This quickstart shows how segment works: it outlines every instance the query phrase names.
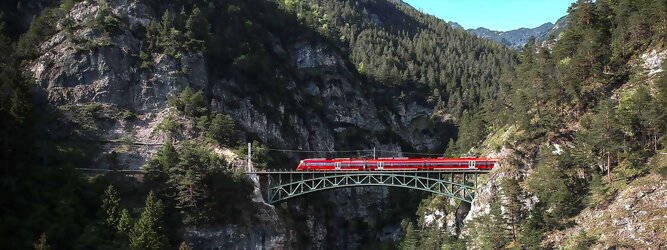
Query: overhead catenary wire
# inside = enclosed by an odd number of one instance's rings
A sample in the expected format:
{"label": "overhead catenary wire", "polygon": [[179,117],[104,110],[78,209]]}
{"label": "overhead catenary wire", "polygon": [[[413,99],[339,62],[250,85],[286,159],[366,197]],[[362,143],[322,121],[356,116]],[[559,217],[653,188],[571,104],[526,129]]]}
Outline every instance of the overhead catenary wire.
{"label": "overhead catenary wire", "polygon": [[326,150],[328,151],[322,150],[307,150],[287,149],[266,148],[265,150],[269,151],[290,152],[314,153],[352,153],[363,152],[372,151],[372,149],[360,150]]}
{"label": "overhead catenary wire", "polygon": [[383,150],[377,150],[377,152],[395,153],[399,154],[408,155],[420,155],[437,156],[444,156],[444,153],[439,154],[429,153],[410,152],[395,151]]}
{"label": "overhead catenary wire", "polygon": [[[304,153],[327,153],[331,154],[344,153],[356,153],[358,154],[364,152],[369,152],[372,157],[373,149],[346,150],[311,150],[289,149],[267,148],[264,150],[271,151],[281,152]],[[375,150],[375,152],[380,153],[389,153],[405,155],[412,155],[435,156],[443,156],[444,154],[425,153],[415,152],[404,152],[400,151],[382,150]]]}

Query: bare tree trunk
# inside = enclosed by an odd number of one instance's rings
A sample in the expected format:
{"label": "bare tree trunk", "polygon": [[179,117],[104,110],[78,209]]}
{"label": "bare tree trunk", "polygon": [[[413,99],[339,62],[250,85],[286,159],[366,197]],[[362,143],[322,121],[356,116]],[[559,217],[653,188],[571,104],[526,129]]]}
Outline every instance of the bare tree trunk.
{"label": "bare tree trunk", "polygon": [[513,214],[512,217],[512,241],[515,242],[516,242],[516,219]]}
{"label": "bare tree trunk", "polygon": [[610,171],[611,165],[611,161],[610,152],[607,152],[607,174],[609,181],[610,185],[612,183],[612,179]]}

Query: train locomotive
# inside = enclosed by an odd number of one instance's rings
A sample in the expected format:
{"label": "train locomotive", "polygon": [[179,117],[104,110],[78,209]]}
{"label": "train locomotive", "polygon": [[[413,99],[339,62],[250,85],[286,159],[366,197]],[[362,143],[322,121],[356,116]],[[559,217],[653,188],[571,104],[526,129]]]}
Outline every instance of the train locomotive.
{"label": "train locomotive", "polygon": [[307,159],[301,160],[297,167],[297,171],[400,171],[420,171],[443,170],[491,170],[497,163],[497,159],[483,158],[446,158],[441,157],[437,158],[388,158],[366,159],[344,158],[327,159],[325,158]]}

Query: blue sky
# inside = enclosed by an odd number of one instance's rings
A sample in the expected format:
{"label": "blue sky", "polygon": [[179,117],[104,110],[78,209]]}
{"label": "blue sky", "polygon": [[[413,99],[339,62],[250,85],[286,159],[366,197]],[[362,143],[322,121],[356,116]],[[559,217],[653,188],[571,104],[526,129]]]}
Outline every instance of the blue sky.
{"label": "blue sky", "polygon": [[567,14],[567,8],[576,0],[402,0],[416,8],[421,10],[426,13],[434,15],[446,21],[451,21],[459,23],[466,29],[481,27],[497,30],[504,31],[516,29],[523,27],[530,28],[536,27],[547,22],[554,22],[559,18]]}

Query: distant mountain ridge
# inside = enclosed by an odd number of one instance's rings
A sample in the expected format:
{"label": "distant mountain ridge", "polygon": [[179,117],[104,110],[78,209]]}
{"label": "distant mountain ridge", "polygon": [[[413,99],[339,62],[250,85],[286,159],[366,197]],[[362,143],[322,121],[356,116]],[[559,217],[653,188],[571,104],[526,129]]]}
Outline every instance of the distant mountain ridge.
{"label": "distant mountain ridge", "polygon": [[[528,41],[532,37],[546,45],[550,44],[552,40],[557,39],[560,32],[567,24],[567,15],[559,19],[554,23],[548,22],[534,28],[523,28],[507,31],[497,31],[482,27],[474,29],[467,29],[466,31],[482,38],[489,39],[512,48],[515,49],[521,49]],[[464,29],[461,25],[455,22],[448,22],[448,24],[454,28],[460,29]]]}

